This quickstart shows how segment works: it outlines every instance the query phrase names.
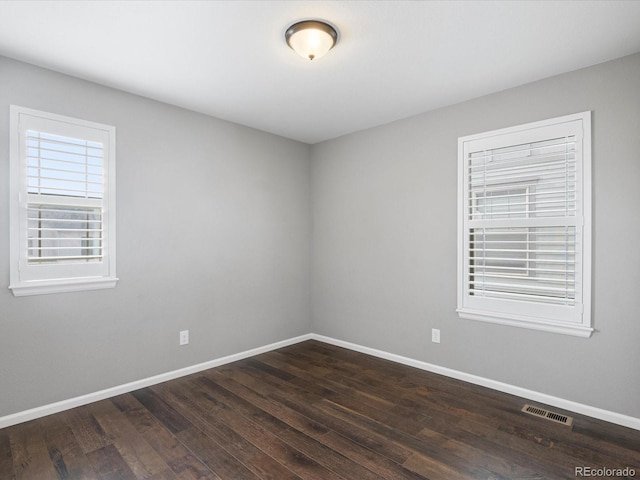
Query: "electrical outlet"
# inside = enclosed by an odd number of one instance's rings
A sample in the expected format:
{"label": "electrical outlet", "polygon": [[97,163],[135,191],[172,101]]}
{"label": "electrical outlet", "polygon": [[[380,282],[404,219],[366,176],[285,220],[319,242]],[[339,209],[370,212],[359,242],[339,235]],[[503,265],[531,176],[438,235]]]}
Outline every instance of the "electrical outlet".
{"label": "electrical outlet", "polygon": [[180,331],[179,338],[179,345],[181,346],[189,344],[189,330],[183,330],[185,331]]}
{"label": "electrical outlet", "polygon": [[440,343],[440,330],[438,329],[432,329],[432,342],[435,343]]}

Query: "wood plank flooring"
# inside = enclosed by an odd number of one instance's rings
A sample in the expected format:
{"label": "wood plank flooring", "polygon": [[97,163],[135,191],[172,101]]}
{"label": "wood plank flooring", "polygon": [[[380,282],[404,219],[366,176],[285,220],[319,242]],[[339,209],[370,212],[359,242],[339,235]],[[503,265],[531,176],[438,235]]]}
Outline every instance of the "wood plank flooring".
{"label": "wood plank flooring", "polygon": [[[520,413],[526,400],[315,341],[308,341],[238,362],[0,430],[0,480],[95,479],[106,480],[149,479],[207,479],[342,480],[573,479],[590,472],[590,478],[640,478],[640,432],[553,408],[548,409],[575,417],[572,428]],[[601,468],[636,470],[634,475],[622,476],[617,469],[595,476]]]}

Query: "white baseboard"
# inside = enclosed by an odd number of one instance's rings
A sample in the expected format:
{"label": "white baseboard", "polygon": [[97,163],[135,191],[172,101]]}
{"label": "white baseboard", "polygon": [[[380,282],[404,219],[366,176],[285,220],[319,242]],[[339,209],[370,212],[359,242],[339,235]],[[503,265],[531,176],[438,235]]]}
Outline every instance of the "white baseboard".
{"label": "white baseboard", "polygon": [[548,405],[627,427],[640,431],[640,418],[633,417],[568,400],[516,386],[424,362],[379,350],[312,333],[311,338],[319,341],[388,360],[420,369],[496,390]]}
{"label": "white baseboard", "polygon": [[273,350],[301,342],[312,338],[311,333],[274,343],[264,346],[176,370],[132,382],[84,395],[4,416],[0,418],[0,428],[3,428],[94,402],[181,377],[250,357]]}
{"label": "white baseboard", "polygon": [[449,377],[560,408],[634,429],[640,431],[640,419],[545,394],[508,384],[413,359],[321,335],[311,333],[242,352],[125,384],[5,416],[0,418],[0,428],[3,428],[129,392],[250,357],[311,339],[352,350]]}

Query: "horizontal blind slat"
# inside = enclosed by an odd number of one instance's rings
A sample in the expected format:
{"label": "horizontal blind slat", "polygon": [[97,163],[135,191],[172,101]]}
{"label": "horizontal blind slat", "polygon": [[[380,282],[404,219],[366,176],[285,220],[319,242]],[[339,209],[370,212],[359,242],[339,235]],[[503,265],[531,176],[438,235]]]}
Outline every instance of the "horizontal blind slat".
{"label": "horizontal blind slat", "polygon": [[48,261],[53,261],[76,260],[80,261],[89,260],[100,260],[104,257],[101,255],[90,255],[82,256],[84,255],[70,256],[64,256],[46,256],[30,258],[29,261],[31,263],[42,263]]}
{"label": "horizontal blind slat", "polygon": [[476,295],[485,297],[494,298],[511,299],[525,301],[529,301],[535,303],[539,303],[561,305],[568,305],[572,306],[575,305],[575,298],[558,297],[543,295],[535,295],[518,293],[501,291],[486,292],[469,289],[469,291],[472,295]]}
{"label": "horizontal blind slat", "polygon": [[474,288],[479,291],[490,291],[496,289],[496,287],[500,287],[499,291],[503,290],[508,291],[509,289],[516,290],[521,290],[525,293],[531,294],[534,292],[547,292],[566,293],[564,292],[572,293],[575,289],[572,287],[555,287],[548,285],[530,285],[510,283],[506,282],[490,281],[484,279],[480,281],[471,280],[470,284],[474,285]]}
{"label": "horizontal blind slat", "polygon": [[78,250],[80,249],[85,250],[98,251],[102,251],[103,247],[101,246],[84,246],[80,247],[76,246],[69,247],[28,247],[28,251],[59,251]]}

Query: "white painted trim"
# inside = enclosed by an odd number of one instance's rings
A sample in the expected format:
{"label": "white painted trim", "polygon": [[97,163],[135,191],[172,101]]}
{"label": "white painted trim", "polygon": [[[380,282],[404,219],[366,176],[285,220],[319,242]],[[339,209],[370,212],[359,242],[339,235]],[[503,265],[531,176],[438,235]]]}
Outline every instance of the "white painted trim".
{"label": "white painted trim", "polygon": [[[10,111],[10,289],[16,297],[24,296],[114,288],[118,280],[116,274],[116,128],[112,126],[37,110],[11,104]],[[101,262],[30,265],[27,258],[27,212],[30,200],[26,181],[28,164],[27,131],[32,130],[102,143],[104,151],[103,177],[104,187],[102,199],[93,204],[80,197],[59,196],[57,201],[47,199],[46,204],[78,206],[91,205],[102,210],[103,257]]]}
{"label": "white painted trim", "polygon": [[119,278],[101,277],[94,277],[90,278],[75,278],[68,280],[48,280],[26,281],[17,285],[10,285],[9,288],[16,297],[35,295],[81,291],[85,291],[101,289],[115,288]]}
{"label": "white painted trim", "polygon": [[474,320],[503,325],[512,326],[547,332],[576,336],[584,338],[589,338],[594,330],[593,328],[587,327],[580,325],[573,325],[563,322],[533,319],[529,320],[527,316],[519,315],[502,314],[499,318],[492,314],[487,314],[482,310],[476,310],[468,308],[457,309],[459,318]]}
{"label": "white painted trim", "polygon": [[8,415],[0,418],[0,429],[77,407],[164,382],[247,358],[273,350],[305,341],[313,338],[310,333],[264,346],[176,370],[91,393],[65,400]]}
{"label": "white painted trim", "polygon": [[549,405],[637,430],[640,430],[640,418],[633,417],[587,405],[490,379],[417,360],[375,349],[317,334],[312,334],[311,338],[315,340],[402,364],[460,380]]}
{"label": "white painted trim", "polygon": [[305,341],[314,340],[341,347],[423,370],[453,378],[552,406],[634,429],[640,431],[640,419],[560,398],[497,381],[402,356],[317,334],[310,333],[224,357],[99,391],[5,416],[0,418],[0,429],[45,416],[101,400],[216,367]]}
{"label": "white painted trim", "polygon": [[[591,316],[591,271],[592,255],[591,248],[592,224],[591,197],[592,193],[591,176],[592,161],[591,154],[591,110],[579,113],[481,133],[458,138],[458,173],[457,312],[461,318],[588,338],[593,332]],[[575,306],[540,302],[530,302],[512,298],[487,295],[472,295],[470,232],[475,228],[505,227],[514,225],[512,219],[473,219],[467,212],[472,193],[468,183],[470,172],[468,165],[469,155],[473,153],[541,141],[564,138],[575,135],[575,204],[576,210],[575,215],[551,217],[521,218],[515,223],[521,227],[572,226],[576,232],[575,276]],[[520,178],[512,178],[514,182],[519,183]]]}

